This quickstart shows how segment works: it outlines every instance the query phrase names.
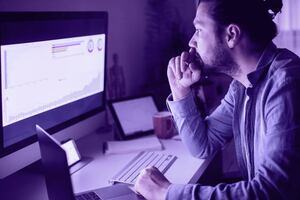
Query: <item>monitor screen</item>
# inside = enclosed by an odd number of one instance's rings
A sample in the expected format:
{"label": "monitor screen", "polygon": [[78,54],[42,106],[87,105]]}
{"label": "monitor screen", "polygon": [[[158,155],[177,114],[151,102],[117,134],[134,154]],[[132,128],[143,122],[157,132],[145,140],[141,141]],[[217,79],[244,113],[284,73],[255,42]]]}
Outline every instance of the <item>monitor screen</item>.
{"label": "monitor screen", "polygon": [[36,141],[35,124],[39,124],[52,133],[61,130],[103,110],[105,101],[104,92],[106,56],[107,30],[107,14],[103,12],[53,12],[29,13],[2,13],[0,17],[1,84],[1,156],[6,155]]}

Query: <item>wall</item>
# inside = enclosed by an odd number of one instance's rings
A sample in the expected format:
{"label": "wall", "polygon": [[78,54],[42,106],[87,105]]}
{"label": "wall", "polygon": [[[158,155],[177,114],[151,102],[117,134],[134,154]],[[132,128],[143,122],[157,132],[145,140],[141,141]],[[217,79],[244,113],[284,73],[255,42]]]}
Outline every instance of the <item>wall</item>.
{"label": "wall", "polygon": [[279,32],[278,36],[274,40],[276,44],[280,47],[288,48],[300,56],[300,11],[299,13],[300,5],[300,1],[298,0],[284,0],[283,3],[283,7],[282,12],[277,15],[275,19],[276,22],[278,26]]}

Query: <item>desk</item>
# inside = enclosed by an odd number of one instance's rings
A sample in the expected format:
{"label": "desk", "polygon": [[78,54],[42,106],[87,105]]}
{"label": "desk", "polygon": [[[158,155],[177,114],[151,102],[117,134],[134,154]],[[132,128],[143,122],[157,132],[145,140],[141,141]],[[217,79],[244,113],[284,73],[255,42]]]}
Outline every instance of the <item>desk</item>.
{"label": "desk", "polygon": [[[134,157],[137,153],[113,155],[103,155],[102,148],[103,142],[112,139],[112,134],[96,132],[78,140],[77,143],[78,148],[82,155],[92,158],[92,161],[87,165],[72,175],[72,180],[74,192],[77,193],[102,187],[109,185],[108,180],[123,167],[130,159]],[[13,200],[42,200],[47,199],[47,192],[43,173],[39,167],[28,167],[6,178],[0,182],[0,198],[4,200],[8,199]],[[177,159],[165,174],[166,177],[173,183],[196,183],[201,176],[212,159],[212,158],[204,160],[193,158],[184,146],[181,141],[171,140],[160,140],[165,148],[163,151],[177,156]]]}

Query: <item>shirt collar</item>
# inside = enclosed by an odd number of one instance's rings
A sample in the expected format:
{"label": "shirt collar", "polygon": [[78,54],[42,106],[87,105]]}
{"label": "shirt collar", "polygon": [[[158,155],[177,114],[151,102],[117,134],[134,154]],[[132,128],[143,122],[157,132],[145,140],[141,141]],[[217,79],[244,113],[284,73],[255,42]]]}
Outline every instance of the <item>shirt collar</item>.
{"label": "shirt collar", "polygon": [[261,78],[265,76],[270,66],[276,55],[277,49],[276,45],[272,42],[265,48],[258,62],[256,70],[252,72],[247,75],[248,79],[253,87],[255,85]]}

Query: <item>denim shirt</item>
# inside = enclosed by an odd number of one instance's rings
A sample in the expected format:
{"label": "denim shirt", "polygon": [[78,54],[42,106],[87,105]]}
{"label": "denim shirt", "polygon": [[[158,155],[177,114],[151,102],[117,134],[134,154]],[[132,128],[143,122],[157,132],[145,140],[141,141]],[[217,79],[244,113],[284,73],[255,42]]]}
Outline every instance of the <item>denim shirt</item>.
{"label": "denim shirt", "polygon": [[[167,100],[168,106],[173,115],[179,133],[183,142],[194,157],[205,158],[211,156],[233,138],[235,143],[238,164],[245,180],[231,184],[221,183],[213,187],[197,184],[178,185],[172,183],[168,190],[167,199],[294,199],[300,199],[300,58],[286,49],[278,49],[272,42],[264,51],[258,63],[256,70],[247,75],[252,87],[246,88],[239,82],[234,79],[231,83],[228,91],[220,104],[208,117],[202,118],[197,108],[193,92],[180,101],[173,101],[170,95]],[[241,112],[245,113],[244,120],[241,120]],[[248,99],[244,105],[245,94]],[[241,127],[241,121],[246,123]]]}

